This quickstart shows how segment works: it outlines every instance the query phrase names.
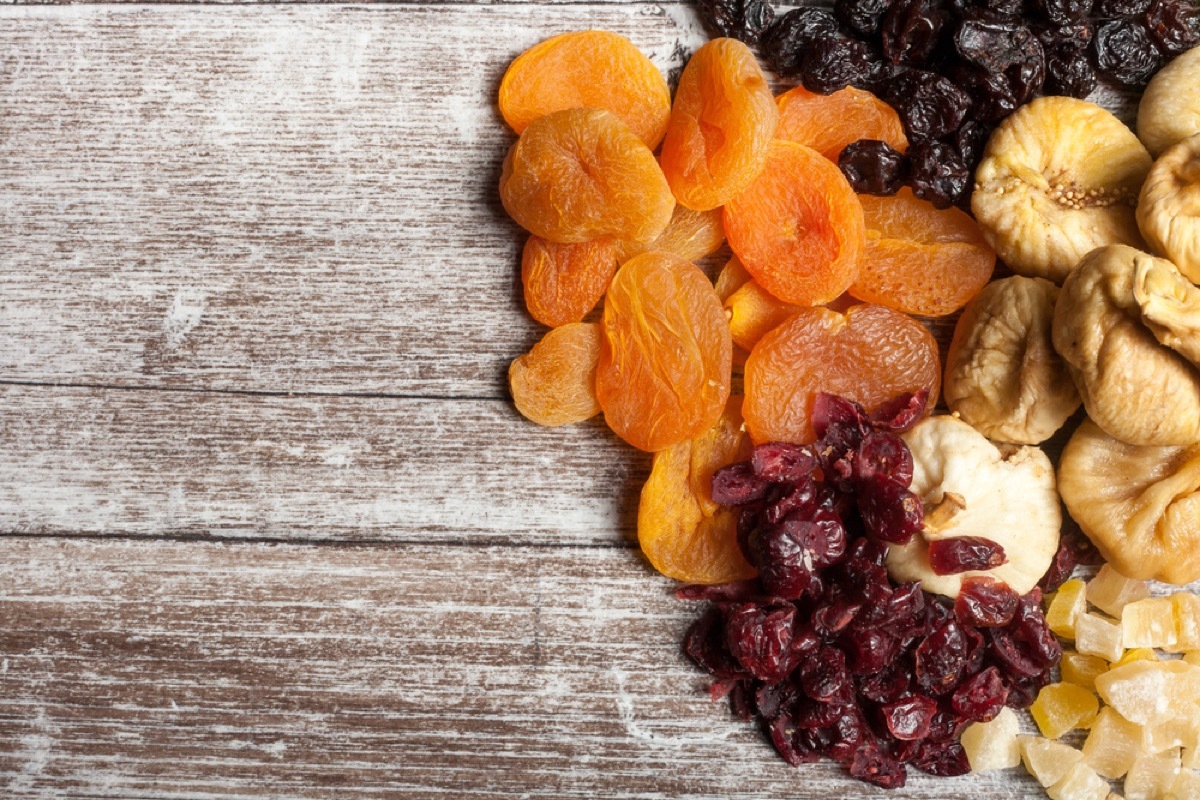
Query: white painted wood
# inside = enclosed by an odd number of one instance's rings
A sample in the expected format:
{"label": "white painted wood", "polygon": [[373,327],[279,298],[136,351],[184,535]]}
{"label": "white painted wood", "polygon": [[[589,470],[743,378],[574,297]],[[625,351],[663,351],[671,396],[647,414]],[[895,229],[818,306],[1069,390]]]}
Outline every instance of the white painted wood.
{"label": "white painted wood", "polygon": [[795,800],[869,796],[1031,798],[1042,795],[1018,769],[952,780],[913,775],[907,789],[886,794],[848,779],[831,763],[787,767],[753,729],[707,699],[705,678],[680,656],[679,640],[699,609],[669,596],[670,582],[654,576],[634,551],[554,548],[356,547],[7,539],[0,539],[0,795],[6,798],[136,798],[210,800],[241,798],[547,798]]}

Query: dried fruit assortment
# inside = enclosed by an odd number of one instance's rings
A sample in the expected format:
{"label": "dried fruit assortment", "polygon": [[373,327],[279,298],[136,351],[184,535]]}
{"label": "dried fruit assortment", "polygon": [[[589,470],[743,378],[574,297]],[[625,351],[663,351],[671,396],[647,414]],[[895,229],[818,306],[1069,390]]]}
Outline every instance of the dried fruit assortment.
{"label": "dried fruit assortment", "polygon": [[[903,786],[910,766],[937,776],[1025,765],[1055,800],[1105,800],[1111,779],[1123,778],[1127,798],[1200,795],[1200,597],[1183,591],[1160,599],[1139,578],[1184,583],[1200,577],[1200,291],[1200,58],[1200,11],[1182,0],[835,0],[833,11],[804,7],[776,16],[769,0],[701,0],[712,39],[687,62],[673,100],[660,72],[626,39],[597,30],[555,36],[516,58],[501,84],[500,111],[518,136],[503,164],[499,195],[510,216],[530,233],[521,263],[528,312],[551,330],[508,372],[517,410],[545,426],[581,422],[599,413],[623,440],[655,455],[638,509],[638,541],[650,564],[687,584],[678,597],[711,604],[687,634],[684,649],[740,717],[756,719],[781,756],[794,765],[829,757],[869,784]],[[1098,75],[1134,87],[1151,81],[1139,110],[1138,137],[1108,111],[1085,101]],[[945,316],[962,309],[945,366],[945,400],[955,415],[930,416],[944,384],[936,340],[914,316]],[[1087,413],[1055,466],[1037,446],[1065,425],[1082,403]],[[771,69],[804,82],[774,98],[751,49],[756,42]],[[693,263],[727,247],[732,254],[714,283]],[[1070,578],[1076,563],[1109,562],[1090,583]],[[1028,708],[1042,737],[1021,736],[1015,709]],[[1053,740],[1090,729],[1083,750]],[[998,258],[1019,275],[990,283]]]}

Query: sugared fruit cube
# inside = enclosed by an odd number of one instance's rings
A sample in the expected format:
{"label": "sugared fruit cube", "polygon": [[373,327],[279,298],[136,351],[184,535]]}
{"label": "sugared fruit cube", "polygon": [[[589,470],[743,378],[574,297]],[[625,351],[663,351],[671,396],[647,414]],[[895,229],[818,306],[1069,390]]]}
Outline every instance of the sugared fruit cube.
{"label": "sugared fruit cube", "polygon": [[1090,690],[1094,690],[1095,678],[1109,669],[1108,662],[1097,656],[1080,653],[1074,650],[1064,650],[1060,665],[1061,673],[1063,681],[1084,687]]}
{"label": "sugared fruit cube", "polygon": [[1146,647],[1138,647],[1126,651],[1120,660],[1111,666],[1115,667],[1121,666],[1138,660],[1156,661],[1161,660],[1153,649]]}
{"label": "sugared fruit cube", "polygon": [[1177,749],[1160,754],[1142,754],[1134,762],[1125,778],[1124,785],[1124,793],[1127,800],[1158,800],[1165,797],[1168,790],[1174,783],[1180,769],[1180,758]]}
{"label": "sugared fruit cube", "polygon": [[1154,598],[1128,603],[1121,612],[1122,645],[1127,648],[1159,648],[1171,650],[1176,648],[1178,637],[1175,618],[1175,605],[1170,598]]}
{"label": "sugared fruit cube", "polygon": [[1083,759],[1082,752],[1070,746],[1041,737],[1024,735],[1018,738],[1023,763],[1027,771],[1040,782],[1043,787],[1047,787],[1058,782],[1069,770]]}
{"label": "sugared fruit cube", "polygon": [[1078,763],[1067,772],[1061,780],[1047,789],[1047,793],[1051,800],[1106,800],[1110,789],[1108,783],[1084,763]]}
{"label": "sugared fruit cube", "polygon": [[1177,592],[1170,597],[1174,607],[1177,631],[1176,651],[1184,652],[1200,650],[1200,597],[1189,592]]}
{"label": "sugared fruit cube", "polygon": [[1102,776],[1112,779],[1120,778],[1126,773],[1141,750],[1143,739],[1143,727],[1127,720],[1110,707],[1105,707],[1100,712],[1090,731],[1082,750],[1085,762]]}
{"label": "sugared fruit cube", "polygon": [[974,722],[961,734],[960,743],[966,753],[972,771],[977,772],[1014,767],[1022,762],[1017,737],[1019,726],[1017,717],[1011,708],[1006,707],[992,720],[985,723]]}
{"label": "sugared fruit cube", "polygon": [[1200,800],[1200,775],[1190,769],[1181,769],[1168,791],[1170,796],[1177,800]]}
{"label": "sugared fruit cube", "polygon": [[1092,580],[1088,582],[1086,596],[1088,601],[1106,613],[1114,617],[1119,617],[1124,606],[1129,603],[1147,598],[1150,594],[1150,589],[1146,582],[1126,578],[1106,563]]}
{"label": "sugared fruit cube", "polygon": [[1092,692],[1080,686],[1070,683],[1055,683],[1043,687],[1029,710],[1044,737],[1055,739],[1074,729],[1090,727],[1095,719],[1099,709],[1098,700]]}
{"label": "sugared fruit cube", "polygon": [[1110,662],[1118,661],[1123,653],[1122,630],[1120,625],[1099,615],[1084,612],[1076,619],[1075,642],[1076,648],[1079,652],[1098,656]]}
{"label": "sugared fruit cube", "polygon": [[1071,579],[1062,584],[1049,605],[1045,615],[1046,622],[1054,633],[1063,638],[1068,639],[1074,638],[1075,622],[1078,616],[1086,611],[1086,601],[1085,597],[1086,585],[1081,579]]}
{"label": "sugared fruit cube", "polygon": [[1096,688],[1102,698],[1126,719],[1141,725],[1154,725],[1173,719],[1185,705],[1195,703],[1200,697],[1200,668],[1180,660],[1160,661],[1139,660],[1114,669],[1096,678]]}

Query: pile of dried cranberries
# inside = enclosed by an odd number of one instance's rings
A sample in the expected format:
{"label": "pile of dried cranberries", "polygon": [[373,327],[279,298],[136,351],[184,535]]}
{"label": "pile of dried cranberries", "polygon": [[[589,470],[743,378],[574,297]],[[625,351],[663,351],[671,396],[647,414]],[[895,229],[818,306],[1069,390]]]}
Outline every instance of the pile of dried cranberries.
{"label": "pile of dried cranberries", "polygon": [[[849,400],[821,393],[814,406],[812,421],[818,438],[812,445],[768,443],[756,447],[750,460],[719,469],[713,477],[712,499],[739,512],[738,539],[744,555],[759,571],[756,579],[718,586],[688,586],[678,592],[681,599],[711,601],[711,608],[688,630],[683,647],[689,658],[714,677],[712,697],[728,696],[734,712],[744,718],[757,717],[781,756],[793,765],[828,757],[845,764],[853,777],[888,788],[905,785],[908,764],[931,774],[949,776],[970,771],[958,736],[968,723],[993,719],[1004,706],[1027,708],[1050,679],[1063,651],[1043,616],[1040,589],[1019,597],[1003,583],[985,577],[968,579],[955,603],[922,591],[919,583],[894,584],[885,567],[889,543],[904,544],[923,528],[923,504],[909,489],[913,472],[912,455],[899,435],[922,418],[927,397],[904,394],[870,414]],[[941,569],[961,573],[1005,557],[993,548],[961,548],[945,555]],[[1071,570],[1060,557],[1051,571]]]}

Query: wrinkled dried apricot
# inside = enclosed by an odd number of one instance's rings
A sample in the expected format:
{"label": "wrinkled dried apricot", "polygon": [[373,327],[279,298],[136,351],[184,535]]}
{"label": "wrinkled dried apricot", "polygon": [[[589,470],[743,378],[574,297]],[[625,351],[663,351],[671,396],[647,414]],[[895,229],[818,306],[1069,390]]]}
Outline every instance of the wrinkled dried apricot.
{"label": "wrinkled dried apricot", "polygon": [[551,327],[555,327],[582,320],[603,296],[617,267],[614,242],[608,237],[577,244],[559,244],[531,235],[525,245],[522,257],[522,279],[526,304],[531,315],[538,321]]}
{"label": "wrinkled dried apricot", "polygon": [[673,215],[665,230],[654,240],[646,244],[618,241],[616,249],[618,262],[623,263],[635,255],[646,252],[658,251],[673,253],[688,261],[695,262],[717,251],[725,241],[721,211],[717,209],[706,211],[695,211],[680,205],[676,205]]}
{"label": "wrinkled dried apricot", "polygon": [[737,258],[733,256],[722,269],[715,282],[715,289],[720,299],[724,302],[735,292],[752,279],[749,273]]}
{"label": "wrinkled dried apricot", "polygon": [[730,391],[732,344],[722,305],[707,277],[695,266],[669,253],[646,253],[630,259],[617,272],[606,295],[602,324],[603,335],[596,378],[597,397],[611,429],[627,442],[643,450],[656,451],[696,437],[715,423],[725,406]]}
{"label": "wrinkled dried apricot", "polygon": [[608,111],[597,109],[571,109],[548,114],[531,122],[510,150],[504,162],[500,184],[500,196],[506,210],[519,225],[542,238],[559,243],[581,243],[609,235],[619,239],[648,242],[658,236],[670,221],[675,203],[663,174],[649,148],[622,122]]}
{"label": "wrinkled dried apricot", "polygon": [[775,137],[811,147],[836,164],[841,151],[846,145],[861,139],[882,140],[901,153],[906,152],[908,145],[903,126],[896,112],[887,104],[869,92],[851,87],[847,87],[828,95],[815,94],[799,85],[776,98],[780,113],[780,123]]}
{"label": "wrinkled dried apricot", "polygon": [[541,425],[556,426],[584,421],[601,411],[594,390],[596,367],[600,352],[601,332],[597,323],[571,323],[552,329],[526,354],[514,360],[509,369],[510,388],[517,408],[528,419]]}
{"label": "wrinkled dried apricot", "polygon": [[642,490],[638,513],[638,539],[643,552],[654,567],[666,576],[691,583],[721,583],[751,578],[756,571],[743,557],[737,541],[737,511],[716,504],[711,497],[712,476],[719,468],[750,458],[749,439],[742,428],[741,397],[731,396],[725,411],[714,426],[691,441],[683,442],[655,453],[651,473]]}
{"label": "wrinkled dried apricot", "polygon": [[905,188],[893,197],[860,196],[867,232],[857,278],[848,291],[858,299],[887,306],[911,314],[942,316],[956,311],[978,294],[991,277],[997,257],[973,219],[958,208],[937,209],[930,203],[914,196],[909,188]]}
{"label": "wrinkled dried apricot", "polygon": [[590,30],[563,34],[548,39],[524,52],[511,63],[502,80],[499,92],[499,108],[506,122],[520,135],[533,120],[553,112],[574,108],[599,108],[608,110],[623,120],[650,149],[656,148],[665,133],[670,114],[671,100],[668,85],[658,68],[628,40],[612,32]]}
{"label": "wrinkled dried apricot", "polygon": [[765,169],[745,190],[724,207],[724,224],[730,247],[758,283],[775,297],[794,305],[809,306],[830,302],[844,292],[854,280],[865,236],[862,205],[837,166],[810,148],[791,142],[773,141]]}
{"label": "wrinkled dried apricot", "polygon": [[722,205],[742,191],[762,170],[778,121],[778,109],[762,72],[748,47],[735,39],[722,38],[709,41],[692,56],[681,75],[660,157],[663,171],[679,203],[694,210],[710,210]]}
{"label": "wrinkled dried apricot", "polygon": [[852,306],[844,315],[824,308],[803,309],[764,336],[753,350],[745,367],[745,401],[742,409],[749,432],[756,443],[776,440],[807,444],[815,439],[809,416],[817,393],[824,392],[847,397],[860,403],[870,411],[898,394],[929,390],[928,410],[934,407],[940,386],[940,368],[937,345],[927,328],[900,312],[879,305]]}
{"label": "wrinkled dried apricot", "polygon": [[767,292],[754,280],[750,280],[733,292],[725,301],[724,306],[728,313],[731,335],[735,344],[748,351],[768,332],[783,322],[802,307],[782,302]]}

